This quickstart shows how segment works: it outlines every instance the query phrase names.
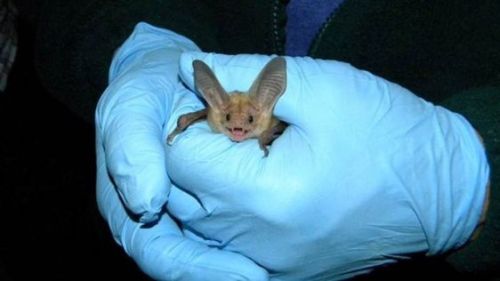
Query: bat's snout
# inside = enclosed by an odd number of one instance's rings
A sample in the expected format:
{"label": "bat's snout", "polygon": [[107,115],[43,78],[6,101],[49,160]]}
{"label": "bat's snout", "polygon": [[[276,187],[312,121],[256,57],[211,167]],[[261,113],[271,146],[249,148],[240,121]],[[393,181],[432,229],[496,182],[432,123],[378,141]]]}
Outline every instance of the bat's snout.
{"label": "bat's snout", "polygon": [[233,128],[227,128],[228,131],[231,139],[237,142],[242,141],[246,139],[249,131],[244,129],[240,127],[237,127]]}

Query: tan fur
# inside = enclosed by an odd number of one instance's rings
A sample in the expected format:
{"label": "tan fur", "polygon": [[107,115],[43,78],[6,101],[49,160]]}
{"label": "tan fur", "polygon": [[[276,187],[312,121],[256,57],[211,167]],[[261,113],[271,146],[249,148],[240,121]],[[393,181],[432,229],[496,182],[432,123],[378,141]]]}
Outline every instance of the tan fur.
{"label": "tan fur", "polygon": [[256,79],[248,92],[235,91],[228,94],[221,85],[210,68],[201,61],[194,61],[193,65],[196,87],[207,102],[207,108],[196,112],[185,114],[179,118],[177,126],[167,139],[167,143],[171,143],[174,137],[194,122],[201,120],[205,117],[212,130],[224,134],[234,141],[239,142],[251,138],[257,138],[261,149],[268,155],[267,145],[271,144],[273,140],[285,130],[287,124],[275,118],[272,113],[277,100],[284,92],[286,85],[286,62],[284,58],[277,57],[268,62]]}

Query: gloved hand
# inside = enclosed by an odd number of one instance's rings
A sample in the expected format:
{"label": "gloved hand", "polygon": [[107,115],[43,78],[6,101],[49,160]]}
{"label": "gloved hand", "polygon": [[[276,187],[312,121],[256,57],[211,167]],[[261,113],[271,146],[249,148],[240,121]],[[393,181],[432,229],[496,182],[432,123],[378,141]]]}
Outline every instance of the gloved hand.
{"label": "gloved hand", "polygon": [[[167,147],[167,170],[171,180],[179,187],[178,196],[191,199],[170,201],[166,208],[181,221],[184,232],[192,237],[226,250],[243,254],[271,272],[271,280],[336,280],[367,272],[381,264],[390,263],[413,253],[439,254],[461,246],[467,241],[478,221],[484,198],[488,167],[483,149],[472,127],[463,117],[421,99],[397,85],[341,62],[316,60],[308,58],[287,58],[287,89],[275,107],[275,115],[290,125],[282,135],[273,142],[268,158],[264,158],[256,139],[235,143],[223,135],[213,133],[205,122],[196,123],[175,138],[172,146]],[[270,58],[266,56],[250,55],[228,56],[188,51],[181,56],[181,77],[190,88],[194,89],[192,59],[202,59],[211,67],[225,89],[246,91],[264,65]],[[169,132],[175,127],[178,115],[203,107],[198,100],[186,100],[175,107],[167,125]]]}
{"label": "gloved hand", "polygon": [[158,280],[267,280],[268,276],[266,271],[247,258],[239,254],[217,249],[201,242],[192,240],[185,235],[169,214],[161,214],[169,195],[171,204],[181,204],[190,198],[175,195],[180,193],[171,183],[167,176],[165,164],[165,139],[168,132],[164,130],[164,123],[171,118],[172,109],[177,108],[180,103],[192,102],[196,97],[181,84],[178,77],[179,59],[180,53],[187,50],[198,50],[197,46],[189,40],[172,32],[141,23],[136,26],[133,33],[116,53],[111,66],[109,78],[110,83],[99,102],[96,114],[97,180],[97,198],[100,211],[108,223],[115,239],[146,273]]}
{"label": "gloved hand", "polygon": [[[177,78],[178,57],[182,51],[198,49],[191,41],[166,31],[141,24],[116,55],[110,73],[110,85],[101,99],[96,115],[98,168],[97,192],[100,211],[108,222],[117,241],[152,278],[170,280],[267,280],[269,276],[274,280],[335,280],[366,272],[380,264],[392,262],[406,254],[420,252],[435,254],[463,245],[470,235],[479,217],[487,174],[484,152],[472,128],[463,118],[418,98],[401,87],[342,63],[301,58],[287,58],[288,89],[276,105],[275,114],[291,126],[271,145],[269,157],[264,158],[256,140],[234,143],[222,135],[211,132],[205,122],[196,123],[175,138],[172,146],[165,146],[165,140],[181,114],[200,109],[203,105]],[[226,56],[187,52],[180,58],[181,76],[193,90],[192,58],[200,58],[210,65],[226,90],[246,90],[270,57],[253,55]],[[158,221],[148,226],[131,219],[130,214],[138,214],[142,223]],[[158,217],[168,198],[167,213]]]}

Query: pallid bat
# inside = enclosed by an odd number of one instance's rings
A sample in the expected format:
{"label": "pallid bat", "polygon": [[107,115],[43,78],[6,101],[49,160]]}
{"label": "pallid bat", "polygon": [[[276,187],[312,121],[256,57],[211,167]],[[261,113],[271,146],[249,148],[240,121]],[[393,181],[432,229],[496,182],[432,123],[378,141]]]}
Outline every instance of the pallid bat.
{"label": "pallid bat", "polygon": [[195,122],[206,119],[211,129],[215,132],[223,133],[236,142],[240,142],[250,138],[257,138],[260,147],[264,152],[266,158],[269,152],[266,146],[272,143],[286,128],[287,124],[273,116],[273,109],[279,97],[284,93],[286,86],[286,60],[281,57],[276,57],[267,63],[261,71],[247,92],[235,91],[227,93],[223,88],[209,66],[199,60],[193,61],[194,77],[196,89],[200,92],[207,103],[207,108],[182,115],[177,121],[177,126],[168,136],[167,143],[171,144],[173,138]]}

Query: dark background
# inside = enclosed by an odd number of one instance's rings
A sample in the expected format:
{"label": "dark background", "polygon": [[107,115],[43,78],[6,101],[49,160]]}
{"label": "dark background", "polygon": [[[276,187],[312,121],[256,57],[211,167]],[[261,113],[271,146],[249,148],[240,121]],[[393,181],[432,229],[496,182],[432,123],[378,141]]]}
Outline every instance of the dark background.
{"label": "dark background", "polygon": [[[26,280],[46,278],[50,280],[91,280],[98,279],[147,280],[134,263],[113,240],[107,226],[98,213],[95,198],[95,158],[93,125],[77,116],[64,105],[52,97],[41,83],[34,63],[36,34],[37,11],[42,1],[14,1],[19,8],[18,27],[19,40],[17,57],[10,76],[6,92],[0,95],[0,211],[2,218],[2,225],[0,229],[0,280]],[[424,279],[441,277],[453,280],[498,280],[497,269],[481,273],[459,273],[441,259],[417,259],[417,261],[383,269],[360,280],[404,280],[409,278]]]}
{"label": "dark background", "polygon": [[51,96],[44,88],[39,80],[34,64],[36,20],[34,10],[39,7],[38,1],[20,1],[17,5],[19,10],[18,25],[18,53],[10,75],[6,92],[0,95],[0,211],[2,218],[0,229],[0,280],[30,280],[46,278],[50,280],[94,280],[99,279],[148,280],[114,241],[105,223],[100,217],[95,200],[95,161],[93,125],[84,121]]}

